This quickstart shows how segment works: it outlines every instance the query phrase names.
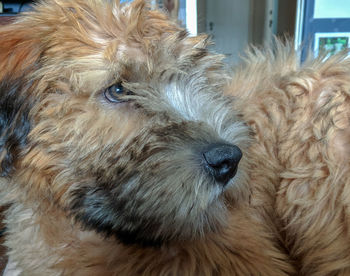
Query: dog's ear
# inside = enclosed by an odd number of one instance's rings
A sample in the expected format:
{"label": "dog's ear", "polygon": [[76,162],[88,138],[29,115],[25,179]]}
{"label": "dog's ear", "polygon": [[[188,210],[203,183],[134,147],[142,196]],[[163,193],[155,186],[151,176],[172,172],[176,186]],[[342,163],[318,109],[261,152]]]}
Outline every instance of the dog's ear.
{"label": "dog's ear", "polygon": [[24,148],[27,142],[27,138],[30,128],[30,122],[29,118],[30,104],[24,95],[20,95],[19,91],[23,90],[25,85],[21,83],[21,79],[16,79],[15,81],[7,80],[5,78],[0,83],[0,162],[0,176],[9,176],[13,170],[16,160],[20,153]]}
{"label": "dog's ear", "polygon": [[0,121],[0,176],[9,176],[13,170],[15,166],[17,158],[24,148],[26,144],[27,138],[30,128],[30,123],[29,114],[32,96],[29,94],[31,83],[25,80],[35,66],[39,57],[39,45],[33,39],[29,38],[29,30],[20,23],[16,23],[0,28]]}
{"label": "dog's ear", "polygon": [[28,68],[32,67],[36,62],[40,55],[40,42],[32,34],[36,30],[31,30],[29,26],[25,26],[25,22],[17,22],[0,28],[0,81],[6,81],[6,77],[11,76],[12,79],[22,76],[24,72],[28,72]]}

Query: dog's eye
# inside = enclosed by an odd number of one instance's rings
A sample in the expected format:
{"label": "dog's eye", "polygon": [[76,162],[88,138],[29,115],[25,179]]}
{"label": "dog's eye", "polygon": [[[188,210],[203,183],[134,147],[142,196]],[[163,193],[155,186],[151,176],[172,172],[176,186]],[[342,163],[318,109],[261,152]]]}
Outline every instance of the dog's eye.
{"label": "dog's eye", "polygon": [[131,91],[128,90],[124,87],[123,87],[121,83],[120,83],[113,85],[104,90],[104,95],[105,97],[109,102],[116,103],[126,102],[128,100],[123,99],[122,96],[129,95],[131,94]]}

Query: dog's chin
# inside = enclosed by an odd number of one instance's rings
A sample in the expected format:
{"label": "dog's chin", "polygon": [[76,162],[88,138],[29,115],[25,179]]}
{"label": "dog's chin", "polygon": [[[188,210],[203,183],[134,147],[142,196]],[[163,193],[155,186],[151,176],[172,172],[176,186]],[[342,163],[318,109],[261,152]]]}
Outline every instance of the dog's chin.
{"label": "dog's chin", "polygon": [[166,238],[156,237],[145,237],[142,235],[140,235],[140,231],[143,231],[143,229],[139,229],[141,230],[132,231],[116,230],[114,234],[114,235],[118,241],[125,245],[137,245],[143,247],[160,247],[167,244],[171,243],[171,240],[167,240]]}
{"label": "dog's chin", "polygon": [[167,215],[161,215],[157,214],[157,210],[147,210],[149,215],[145,216],[142,212],[125,211],[122,206],[126,203],[118,200],[104,190],[95,188],[88,191],[79,191],[70,208],[70,213],[83,228],[85,230],[92,230],[106,237],[115,236],[117,240],[126,245],[138,245],[144,247],[158,247],[176,242],[181,242],[195,240],[202,238],[208,233],[215,232],[225,224],[227,211],[224,203],[221,197],[212,202],[206,209],[199,211],[194,215],[188,216],[180,216],[174,210],[162,211]]}

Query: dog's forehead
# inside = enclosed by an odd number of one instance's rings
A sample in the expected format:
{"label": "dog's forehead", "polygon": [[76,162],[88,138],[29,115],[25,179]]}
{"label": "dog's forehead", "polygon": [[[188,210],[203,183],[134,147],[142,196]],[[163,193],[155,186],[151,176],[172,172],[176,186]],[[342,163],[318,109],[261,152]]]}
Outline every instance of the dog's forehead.
{"label": "dog's forehead", "polygon": [[[194,65],[187,62],[186,47],[193,51],[194,44],[187,39],[180,40],[177,33],[164,35],[162,40],[155,39],[147,41],[146,45],[138,42],[129,42],[111,41],[103,51],[103,58],[110,70],[115,71],[115,75],[122,75],[126,80],[131,81],[138,79],[140,80],[144,78],[150,77],[158,72],[169,71],[176,71],[187,70],[192,67],[194,67]],[[177,40],[175,46],[173,41]]]}
{"label": "dog's forehead", "polygon": [[138,0],[126,5],[121,5],[110,2],[98,5],[98,9],[92,12],[88,10],[77,15],[73,12],[76,21],[77,16],[80,23],[78,31],[88,34],[85,38],[91,40],[96,46],[94,56],[98,55],[103,59],[109,69],[123,70],[127,69],[129,73],[134,69],[136,74],[139,69],[146,69],[151,72],[155,67],[159,68],[163,67],[176,66],[181,57],[183,52],[190,51],[194,48],[206,48],[205,37],[189,37],[186,31],[168,18],[165,14],[150,8],[145,1]]}
{"label": "dog's forehead", "polygon": [[33,35],[43,51],[41,60],[43,67],[50,67],[52,74],[47,74],[48,70],[37,71],[37,75],[43,74],[45,79],[53,79],[58,76],[63,77],[63,73],[70,75],[69,79],[74,81],[74,88],[90,91],[95,91],[117,79],[125,72],[135,77],[139,75],[145,77],[155,68],[170,66],[176,67],[181,56],[185,56],[184,52],[191,51],[199,45],[196,38],[189,38],[184,30],[162,13],[151,9],[144,0],[136,0],[128,4],[120,4],[114,1],[84,0],[69,1],[65,0],[51,0],[46,4],[37,6],[27,19],[27,24],[38,30]]}
{"label": "dog's forehead", "polygon": [[[113,72],[112,76],[119,76],[128,81],[145,81],[149,78],[155,77],[159,80],[161,74],[167,72],[167,75],[177,73],[181,74],[190,72],[201,67],[202,63],[207,63],[206,67],[210,65],[207,59],[201,57],[208,57],[210,55],[206,48],[207,44],[207,36],[197,37],[189,37],[186,31],[181,29],[174,32],[162,33],[159,37],[149,38],[145,38],[141,41],[134,41],[130,40],[122,41],[116,39],[108,43],[103,52],[103,58],[106,63],[108,68]],[[218,58],[218,55],[211,56]],[[212,60],[212,65],[216,62]]]}
{"label": "dog's forehead", "polygon": [[[135,14],[128,18],[125,28],[119,33],[114,34],[111,39],[104,43],[103,54],[104,59],[111,65],[115,65],[118,67],[128,68],[128,71],[135,69],[148,69],[151,73],[157,66],[157,69],[166,67],[177,66],[177,62],[181,59],[182,52],[198,47],[207,47],[203,43],[204,37],[189,37],[186,31],[175,24],[164,15],[156,11],[147,10],[143,10],[143,15]],[[133,10],[133,6],[128,6],[128,10]],[[114,28],[120,28],[117,22]],[[126,16],[127,12],[124,12],[122,17]],[[114,12],[115,16],[119,16],[117,12]],[[120,9],[119,6],[114,9]]]}

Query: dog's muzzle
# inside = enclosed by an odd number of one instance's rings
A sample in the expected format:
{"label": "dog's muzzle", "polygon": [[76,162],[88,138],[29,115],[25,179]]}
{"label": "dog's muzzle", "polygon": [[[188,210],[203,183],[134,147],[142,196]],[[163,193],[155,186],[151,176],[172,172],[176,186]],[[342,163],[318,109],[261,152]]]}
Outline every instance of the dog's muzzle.
{"label": "dog's muzzle", "polygon": [[215,178],[215,180],[224,186],[236,175],[237,171],[238,164],[242,157],[242,152],[237,146],[228,144],[212,144],[207,147],[203,154],[204,163],[207,171]]}

